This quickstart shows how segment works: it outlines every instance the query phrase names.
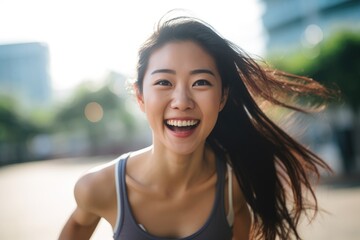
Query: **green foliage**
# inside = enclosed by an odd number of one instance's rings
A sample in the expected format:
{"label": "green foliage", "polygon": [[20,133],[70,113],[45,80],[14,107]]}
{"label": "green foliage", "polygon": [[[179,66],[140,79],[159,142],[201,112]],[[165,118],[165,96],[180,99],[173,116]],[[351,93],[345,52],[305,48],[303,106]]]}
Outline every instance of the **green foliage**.
{"label": "green foliage", "polygon": [[355,110],[359,109],[360,103],[360,34],[347,31],[336,33],[315,47],[306,49],[307,48],[299,49],[298,51],[287,56],[273,56],[269,57],[269,60],[276,68],[296,74],[308,76],[322,83],[326,86],[333,88],[335,86],[340,90],[342,98]]}
{"label": "green foliage", "polygon": [[95,102],[99,103],[102,107],[106,110],[112,109],[116,107],[120,104],[118,97],[112,93],[105,86],[98,91],[94,92],[87,89],[83,86],[80,86],[75,93],[73,100],[65,105],[58,113],[56,120],[65,124],[70,121],[74,119],[84,119],[85,121],[84,110],[88,103]]}
{"label": "green foliage", "polygon": [[[95,90],[90,87],[92,84],[88,82],[81,85],[75,90],[73,95],[70,100],[61,107],[59,109],[54,120],[53,128],[53,132],[58,132],[66,133],[68,136],[72,134],[85,134],[91,146],[91,154],[96,154],[110,145],[119,144],[119,139],[125,139],[130,138],[136,127],[136,123],[134,120],[134,115],[127,110],[125,96],[112,91],[115,83],[119,84],[118,78],[119,76],[111,72],[105,79],[105,83],[101,86],[97,86]],[[101,118],[97,121],[91,121],[86,115],[85,110],[89,103],[96,103],[102,110]],[[124,79],[122,79],[120,83],[124,89]]]}
{"label": "green foliage", "polygon": [[0,165],[6,162],[22,162],[28,160],[29,156],[26,146],[30,138],[40,133],[44,130],[35,125],[30,121],[22,117],[16,110],[16,101],[7,97],[1,97],[0,100],[0,148],[4,144],[8,145],[7,152],[15,153],[8,156],[9,159],[1,159],[1,153],[0,156]]}
{"label": "green foliage", "polygon": [[[104,86],[97,91],[92,91],[87,89],[85,85],[81,85],[76,91],[73,98],[70,102],[65,104],[59,111],[54,121],[62,124],[63,126],[71,124],[74,121],[79,121],[84,124],[91,124],[95,125],[95,123],[92,123],[87,120],[85,114],[84,115],[85,108],[89,103],[94,102],[98,103],[102,107],[104,114],[104,120],[106,121],[109,115],[114,115],[111,113],[115,113],[115,116],[118,117],[118,121],[125,121],[128,127],[132,128],[132,121],[128,121],[131,117],[127,111],[126,111],[124,103],[125,103],[124,99],[110,91],[108,86]],[[101,124],[102,120],[98,122]]]}
{"label": "green foliage", "polygon": [[[37,157],[41,158],[57,156],[66,156],[66,154],[83,154],[85,150],[87,154],[105,154],[114,153],[119,146],[123,148],[131,146],[134,134],[133,133],[139,130],[139,121],[131,111],[129,107],[125,87],[125,77],[115,72],[110,72],[105,79],[98,79],[95,88],[93,83],[86,82],[76,88],[70,98],[65,102],[61,104],[55,103],[45,108],[22,109],[15,100],[8,97],[0,97],[0,165],[15,162],[21,162],[33,160]],[[41,134],[51,140],[48,155],[39,155],[33,144],[37,138],[33,138]],[[85,110],[89,103],[93,103],[101,109],[100,113],[94,114],[100,118],[93,120],[90,115],[95,113],[93,108],[88,115]],[[43,146],[37,146],[38,149]]]}
{"label": "green foliage", "polygon": [[23,141],[36,134],[40,132],[40,128],[36,126],[28,120],[20,116],[16,111],[16,107],[15,101],[8,98],[1,98],[0,101],[0,141]]}

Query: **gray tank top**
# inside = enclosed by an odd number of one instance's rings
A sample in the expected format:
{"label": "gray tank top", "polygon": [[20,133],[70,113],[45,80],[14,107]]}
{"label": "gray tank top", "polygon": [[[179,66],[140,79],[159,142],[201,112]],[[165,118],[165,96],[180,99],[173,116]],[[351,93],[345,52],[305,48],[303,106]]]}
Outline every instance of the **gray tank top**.
{"label": "gray tank top", "polygon": [[[130,204],[127,195],[125,178],[126,170],[126,163],[130,154],[126,154],[121,156],[117,165],[117,174],[116,182],[118,191],[117,196],[119,205],[118,207],[119,211],[117,222],[114,231],[114,240],[170,240],[170,238],[158,237],[151,235],[139,226],[132,213]],[[218,178],[217,178],[215,199],[212,211],[206,222],[198,231],[187,237],[178,239],[179,240],[188,240],[192,239],[197,240],[203,239],[210,240],[232,240],[232,230],[227,220],[225,207],[224,196],[226,169],[226,163],[217,157],[216,164]]]}

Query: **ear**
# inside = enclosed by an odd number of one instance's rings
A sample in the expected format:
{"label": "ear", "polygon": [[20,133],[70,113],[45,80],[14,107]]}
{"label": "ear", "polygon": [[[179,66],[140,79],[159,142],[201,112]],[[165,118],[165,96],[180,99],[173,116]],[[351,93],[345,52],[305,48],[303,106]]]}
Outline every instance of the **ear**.
{"label": "ear", "polygon": [[142,112],[145,112],[145,109],[143,97],[142,93],[141,93],[137,83],[134,83],[133,86],[133,88],[135,92],[137,101],[140,108]]}
{"label": "ear", "polygon": [[225,88],[222,94],[222,96],[219,108],[219,112],[222,111],[222,110],[226,104],[228,98],[229,90],[228,88]]}

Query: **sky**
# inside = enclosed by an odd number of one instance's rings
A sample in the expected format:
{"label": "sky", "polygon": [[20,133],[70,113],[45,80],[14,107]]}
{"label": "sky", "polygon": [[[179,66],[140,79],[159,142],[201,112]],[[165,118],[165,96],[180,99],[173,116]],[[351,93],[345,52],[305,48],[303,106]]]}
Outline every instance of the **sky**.
{"label": "sky", "polygon": [[152,32],[158,20],[168,11],[177,8],[184,9],[189,13],[204,20],[214,27],[221,35],[237,44],[250,54],[263,55],[265,43],[265,37],[261,22],[261,15],[263,11],[263,6],[260,0],[247,1],[243,0],[223,0],[219,1],[199,0],[184,0],[180,1],[162,0],[143,1],[138,0],[19,0],[0,0],[0,44],[33,41],[47,43],[50,53],[50,64],[49,69],[53,91],[63,91],[74,87],[84,80],[99,79],[111,70],[119,72],[130,77],[134,77],[138,50],[140,46]]}

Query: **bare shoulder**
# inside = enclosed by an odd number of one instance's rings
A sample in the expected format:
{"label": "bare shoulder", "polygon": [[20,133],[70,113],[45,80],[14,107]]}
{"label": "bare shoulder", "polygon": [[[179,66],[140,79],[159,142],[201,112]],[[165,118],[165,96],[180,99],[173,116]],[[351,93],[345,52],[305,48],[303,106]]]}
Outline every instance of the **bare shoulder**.
{"label": "bare shoulder", "polygon": [[[91,212],[94,212],[90,210],[102,210],[108,207],[109,203],[113,203],[116,199],[115,167],[117,162],[121,160],[118,158],[110,162],[96,167],[91,169],[82,176],[80,178],[75,185],[74,194],[79,207],[80,207]],[[130,153],[132,158],[136,158],[146,151],[146,149]]]}
{"label": "bare shoulder", "polygon": [[96,213],[100,212],[106,208],[116,195],[115,178],[115,167],[116,161],[112,161],[106,164],[101,165],[90,170],[80,177],[76,184],[75,183],[74,193],[77,204],[80,208],[89,212]]}

